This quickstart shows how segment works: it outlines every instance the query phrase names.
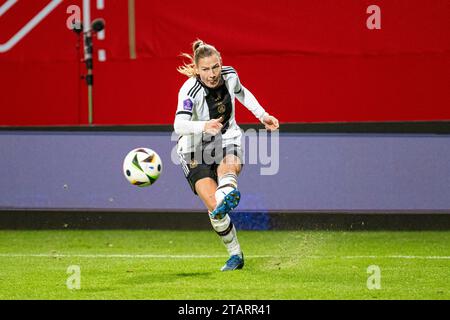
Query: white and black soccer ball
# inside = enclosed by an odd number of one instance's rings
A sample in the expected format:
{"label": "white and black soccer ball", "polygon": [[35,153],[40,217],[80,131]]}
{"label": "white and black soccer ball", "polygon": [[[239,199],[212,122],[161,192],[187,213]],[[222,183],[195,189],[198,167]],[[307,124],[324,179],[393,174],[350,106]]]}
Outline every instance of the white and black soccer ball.
{"label": "white and black soccer ball", "polygon": [[151,185],[157,181],[160,176],[162,172],[162,163],[161,159],[157,153],[151,149],[147,148],[136,148],[128,153],[124,160],[123,165],[123,172],[126,178],[130,183],[139,187],[146,187]]}

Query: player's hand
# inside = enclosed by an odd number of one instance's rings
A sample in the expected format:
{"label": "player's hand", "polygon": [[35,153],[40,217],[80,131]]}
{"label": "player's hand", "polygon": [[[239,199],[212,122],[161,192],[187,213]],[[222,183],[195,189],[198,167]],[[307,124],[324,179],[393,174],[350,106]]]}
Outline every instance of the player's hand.
{"label": "player's hand", "polygon": [[268,131],[274,131],[278,129],[279,127],[279,120],[274,117],[270,115],[266,114],[263,119],[263,121],[262,121]]}
{"label": "player's hand", "polygon": [[222,130],[223,126],[221,122],[223,121],[223,117],[218,118],[220,119],[214,119],[207,121],[204,128],[204,132],[211,135],[215,136],[216,135]]}

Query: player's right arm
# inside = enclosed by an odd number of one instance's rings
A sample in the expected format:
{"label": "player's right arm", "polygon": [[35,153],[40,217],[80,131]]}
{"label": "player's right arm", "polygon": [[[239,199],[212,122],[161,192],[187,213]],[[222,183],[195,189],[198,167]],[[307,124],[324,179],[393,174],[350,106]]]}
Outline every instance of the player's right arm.
{"label": "player's right arm", "polygon": [[178,101],[177,110],[174,123],[174,131],[179,135],[191,135],[205,133],[215,135],[220,132],[223,126],[221,122],[224,120],[222,118],[209,120],[210,121],[192,120],[193,113],[199,101],[190,95],[189,94],[191,86],[185,84],[180,90],[178,97]]}

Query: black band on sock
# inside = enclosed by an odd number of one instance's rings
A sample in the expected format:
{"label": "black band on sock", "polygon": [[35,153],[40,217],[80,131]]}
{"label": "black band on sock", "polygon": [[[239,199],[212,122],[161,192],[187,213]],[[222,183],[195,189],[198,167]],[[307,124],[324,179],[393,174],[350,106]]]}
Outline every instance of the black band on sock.
{"label": "black band on sock", "polygon": [[223,188],[228,187],[236,188],[236,185],[232,184],[225,184],[227,185],[220,186],[215,190],[219,190]]}
{"label": "black band on sock", "polygon": [[229,227],[225,230],[221,232],[216,231],[217,234],[222,237],[228,235],[232,230],[233,226],[234,226],[232,222],[231,221]]}
{"label": "black band on sock", "polygon": [[222,176],[224,177],[230,177],[237,178],[237,175],[233,173],[227,173]]}

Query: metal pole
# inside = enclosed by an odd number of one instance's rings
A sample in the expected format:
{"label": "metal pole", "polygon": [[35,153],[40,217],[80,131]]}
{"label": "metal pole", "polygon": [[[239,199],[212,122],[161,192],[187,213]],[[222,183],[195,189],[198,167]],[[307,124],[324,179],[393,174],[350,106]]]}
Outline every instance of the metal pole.
{"label": "metal pole", "polygon": [[92,39],[92,35],[90,30],[91,24],[90,0],[83,0],[83,20],[85,43],[85,60],[88,72],[86,77],[86,81],[88,86],[88,117],[89,125],[93,125],[93,63],[93,56]]}
{"label": "metal pole", "polygon": [[88,32],[85,36],[85,49],[86,49],[85,53],[86,61],[85,61],[87,69],[86,81],[88,88],[88,117],[89,125],[93,125],[93,80],[94,82],[93,75],[93,54],[92,33]]}

